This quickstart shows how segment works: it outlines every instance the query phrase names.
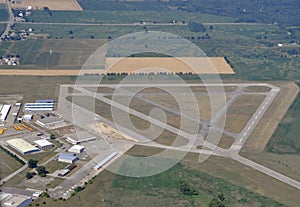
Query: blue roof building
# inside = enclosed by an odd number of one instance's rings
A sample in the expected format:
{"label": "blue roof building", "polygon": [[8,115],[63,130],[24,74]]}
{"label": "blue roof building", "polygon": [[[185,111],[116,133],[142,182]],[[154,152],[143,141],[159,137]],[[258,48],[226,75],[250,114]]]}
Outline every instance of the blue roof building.
{"label": "blue roof building", "polygon": [[69,163],[73,163],[78,160],[78,156],[76,154],[62,153],[60,155],[59,153],[58,161],[61,162]]}

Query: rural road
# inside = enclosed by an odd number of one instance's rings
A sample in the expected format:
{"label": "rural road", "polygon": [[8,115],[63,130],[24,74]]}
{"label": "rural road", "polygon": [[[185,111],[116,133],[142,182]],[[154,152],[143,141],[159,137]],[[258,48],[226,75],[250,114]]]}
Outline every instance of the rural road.
{"label": "rural road", "polygon": [[[150,22],[144,23],[136,23],[138,22],[132,23],[85,23],[67,22],[15,22],[19,24],[38,25],[56,25],[75,26],[186,26],[189,24],[185,23],[148,23]],[[237,23],[231,22],[225,23],[217,22],[213,22],[211,23],[201,23],[204,25],[262,25],[259,23]],[[7,23],[7,21],[0,21],[0,23]]]}
{"label": "rural road", "polygon": [[9,14],[9,20],[5,22],[7,25],[5,30],[2,34],[0,38],[0,41],[7,36],[10,30],[10,28],[14,23],[14,14],[13,14],[11,6],[9,0],[6,0],[7,9]]}

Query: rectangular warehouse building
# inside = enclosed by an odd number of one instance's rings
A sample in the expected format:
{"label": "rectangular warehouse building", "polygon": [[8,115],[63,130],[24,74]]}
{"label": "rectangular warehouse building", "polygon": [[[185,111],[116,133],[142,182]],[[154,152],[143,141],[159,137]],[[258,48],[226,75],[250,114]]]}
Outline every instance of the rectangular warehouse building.
{"label": "rectangular warehouse building", "polygon": [[67,137],[66,141],[68,141],[70,143],[75,145],[81,143],[90,141],[95,140],[96,140],[96,136],[93,135],[85,131],[79,131],[76,133],[72,134]]}
{"label": "rectangular warehouse building", "polygon": [[54,144],[46,140],[42,139],[41,140],[37,140],[33,142],[37,144],[39,149],[44,150],[50,149],[54,147]]}
{"label": "rectangular warehouse building", "polygon": [[32,145],[24,140],[20,138],[14,138],[16,139],[11,139],[6,141],[7,144],[14,149],[19,152],[25,155],[26,154],[32,153],[34,152],[38,152],[39,150],[38,148]]}
{"label": "rectangular warehouse building", "polygon": [[25,109],[25,111],[52,111],[54,107],[54,103],[26,103],[24,107]]}
{"label": "rectangular warehouse building", "polygon": [[54,100],[36,100],[35,103],[54,103]]}
{"label": "rectangular warehouse building", "polygon": [[73,154],[61,153],[58,158],[58,161],[61,162],[69,163],[73,163],[78,160],[78,156],[75,154]]}
{"label": "rectangular warehouse building", "polygon": [[72,153],[77,153],[78,154],[83,152],[84,150],[84,146],[79,145],[75,145],[71,147],[68,151]]}
{"label": "rectangular warehouse building", "polygon": [[5,121],[8,115],[11,108],[11,105],[1,105],[0,108],[1,106],[0,113],[0,121],[3,121],[1,122]]}
{"label": "rectangular warehouse building", "polygon": [[64,122],[64,120],[58,117],[52,116],[54,117],[46,117],[42,119],[37,120],[35,123],[40,126],[44,128],[48,128],[53,127],[60,125],[62,125]]}
{"label": "rectangular warehouse building", "polygon": [[98,164],[94,166],[94,170],[97,170],[104,166],[104,165],[112,159],[117,155],[117,152],[114,152],[112,153],[107,157],[99,163]]}

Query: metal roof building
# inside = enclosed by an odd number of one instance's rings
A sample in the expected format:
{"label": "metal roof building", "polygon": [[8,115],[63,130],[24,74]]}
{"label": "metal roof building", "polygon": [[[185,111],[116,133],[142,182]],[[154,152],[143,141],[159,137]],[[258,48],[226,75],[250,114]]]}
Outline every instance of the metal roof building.
{"label": "metal roof building", "polygon": [[25,111],[52,111],[54,107],[54,103],[26,103],[24,107],[25,109]]}
{"label": "metal roof building", "polygon": [[32,145],[24,140],[20,138],[14,138],[16,139],[11,139],[6,141],[7,144],[14,149],[19,152],[23,154],[27,154],[39,151],[40,150],[36,147]]}
{"label": "metal roof building", "polygon": [[42,119],[37,120],[35,123],[40,126],[44,128],[47,128],[56,126],[64,123],[64,120],[58,117],[54,116],[52,117],[46,117]]}
{"label": "metal roof building", "polygon": [[79,131],[76,133],[72,134],[66,137],[68,138],[65,140],[75,145],[76,144],[77,144],[90,141],[95,140],[97,137],[85,131]]}
{"label": "metal roof building", "polygon": [[11,108],[11,105],[1,105],[0,108],[1,106],[0,117],[0,121],[5,121],[8,115]]}
{"label": "metal roof building", "polygon": [[78,156],[75,154],[73,154],[61,153],[58,158],[58,161],[61,162],[69,163],[73,163],[78,160]]}
{"label": "metal roof building", "polygon": [[74,153],[78,153],[78,154],[83,152],[84,150],[84,146],[79,145],[75,145],[71,147],[68,151]]}
{"label": "metal roof building", "polygon": [[107,157],[95,166],[94,165],[94,170],[97,170],[104,166],[104,165],[117,155],[117,152],[114,152],[112,153]]}
{"label": "metal roof building", "polygon": [[35,103],[54,103],[54,100],[36,100]]}
{"label": "metal roof building", "polygon": [[33,142],[36,143],[40,149],[45,150],[49,149],[55,146],[54,145],[54,144],[46,140],[42,139],[41,140],[37,140]]}
{"label": "metal roof building", "polygon": [[24,207],[29,205],[32,201],[32,197],[20,195],[12,194],[1,192],[0,193],[0,206],[3,207]]}

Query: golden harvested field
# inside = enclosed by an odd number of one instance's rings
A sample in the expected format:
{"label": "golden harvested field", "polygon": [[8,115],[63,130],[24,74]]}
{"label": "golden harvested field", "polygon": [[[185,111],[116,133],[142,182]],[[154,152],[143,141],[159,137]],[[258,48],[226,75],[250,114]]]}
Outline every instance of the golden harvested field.
{"label": "golden harvested field", "polygon": [[[167,70],[172,73],[176,73],[183,72],[181,73],[216,74],[234,74],[234,72],[222,57],[204,58],[183,58],[185,62],[188,62],[193,68],[197,68],[197,71],[192,70],[189,66],[175,58],[130,58],[122,59],[122,61],[118,62],[121,58],[106,58],[106,66],[98,66],[101,67],[106,67],[106,70],[102,70],[105,68],[95,69],[94,68],[81,70],[75,68],[80,67],[97,48],[106,42],[103,40],[83,40],[78,42],[73,40],[48,40],[43,43],[43,49],[39,50],[39,55],[34,59],[38,66],[45,63],[45,57],[49,57],[49,52],[50,50],[59,58],[52,66],[49,62],[50,70],[42,69],[0,69],[0,75],[44,76],[72,76],[83,75],[87,73],[99,74],[108,73],[120,73],[124,72],[129,73],[140,73],[136,71],[142,68],[147,68],[147,71],[142,71],[147,73],[154,72],[152,73],[161,72]],[[60,69],[60,65],[63,68],[71,68],[69,69]]]}
{"label": "golden harvested field", "polygon": [[14,4],[12,4],[12,7],[15,8],[27,8],[28,6],[32,6],[32,9],[35,9],[40,10],[44,8],[42,7],[47,7],[51,10],[72,10],[81,11],[83,10],[79,4],[76,0],[21,0],[20,3]]}
{"label": "golden harvested field", "polygon": [[169,72],[177,73],[182,72],[182,73],[205,74],[234,74],[233,70],[225,60],[223,57],[183,57],[179,59],[175,58],[163,57],[140,57],[136,58],[106,58],[106,71],[109,73],[123,73],[121,72],[130,73],[148,73]]}

